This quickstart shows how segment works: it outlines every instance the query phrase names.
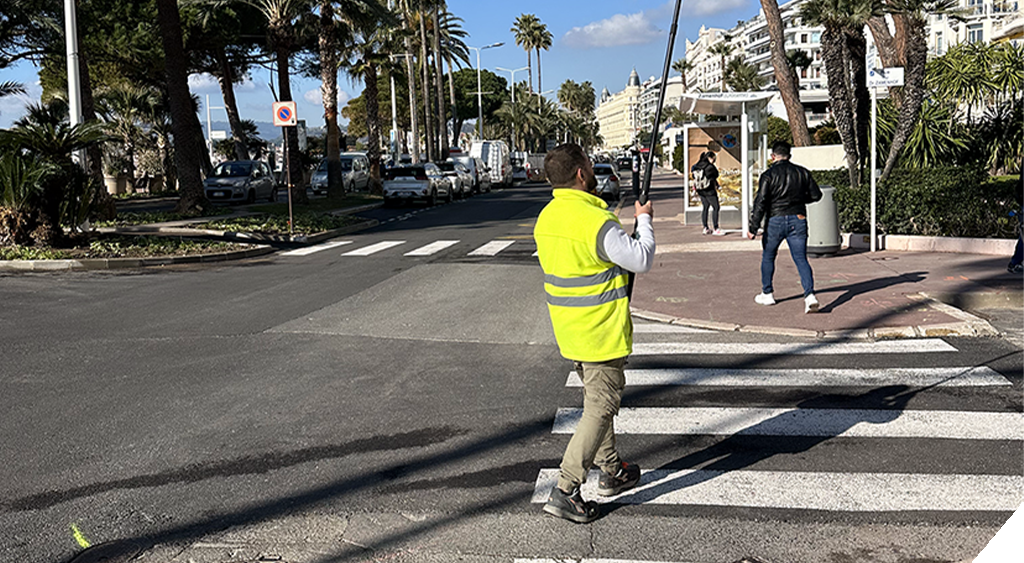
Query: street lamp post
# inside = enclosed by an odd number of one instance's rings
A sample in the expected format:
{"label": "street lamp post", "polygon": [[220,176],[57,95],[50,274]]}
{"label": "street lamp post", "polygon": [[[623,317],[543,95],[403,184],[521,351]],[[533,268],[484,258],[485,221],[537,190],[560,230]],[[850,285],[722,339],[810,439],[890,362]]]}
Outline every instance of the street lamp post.
{"label": "street lamp post", "polygon": [[[529,67],[523,67],[516,69],[508,69],[501,67],[495,67],[497,70],[510,73],[511,90],[511,97],[512,105],[515,106],[515,98],[516,84],[514,78],[514,74],[520,71],[529,69]],[[513,125],[513,144],[514,150],[518,150],[517,137],[517,128]]]}
{"label": "street lamp post", "polygon": [[483,134],[482,95],[483,95],[481,83],[481,71],[480,54],[482,50],[492,48],[503,46],[504,42],[498,42],[492,44],[477,48],[478,47],[466,46],[470,49],[476,51],[477,57],[477,67],[478,87],[477,91],[478,99],[478,135],[482,140]]}

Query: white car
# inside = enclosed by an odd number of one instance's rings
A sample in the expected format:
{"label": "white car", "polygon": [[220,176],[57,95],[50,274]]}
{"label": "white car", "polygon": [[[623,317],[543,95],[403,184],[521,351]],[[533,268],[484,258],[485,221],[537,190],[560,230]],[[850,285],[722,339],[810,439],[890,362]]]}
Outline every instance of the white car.
{"label": "white car", "polygon": [[[363,191],[367,190],[370,182],[370,168],[368,159],[364,153],[342,153],[340,158],[342,175],[342,183],[344,192]],[[328,190],[327,161],[323,159],[310,179],[310,189],[315,194],[326,195]]]}
{"label": "white car", "polygon": [[462,155],[453,157],[454,160],[464,165],[469,171],[473,178],[473,188],[476,193],[491,192],[491,181],[489,172],[481,159],[468,156]]}
{"label": "white car", "polygon": [[453,189],[455,197],[462,198],[471,196],[474,189],[473,183],[473,178],[468,169],[462,164],[454,160],[450,160],[436,164],[453,185]]}
{"label": "white car", "polygon": [[620,186],[618,176],[612,164],[594,164],[593,168],[598,184],[596,188],[598,196],[610,202],[617,201],[620,199]]}
{"label": "white car", "polygon": [[440,196],[450,202],[453,196],[450,182],[433,162],[413,165],[396,167],[387,170],[383,183],[384,206],[390,206],[403,201],[425,201],[428,206],[433,206]]}

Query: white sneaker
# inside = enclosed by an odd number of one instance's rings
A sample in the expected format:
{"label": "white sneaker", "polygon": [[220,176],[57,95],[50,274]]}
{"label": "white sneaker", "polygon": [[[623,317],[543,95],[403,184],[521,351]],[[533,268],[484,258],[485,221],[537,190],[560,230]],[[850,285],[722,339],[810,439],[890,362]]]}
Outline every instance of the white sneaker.
{"label": "white sneaker", "polygon": [[704,236],[712,233],[711,229],[704,227],[702,232]]}
{"label": "white sneaker", "polygon": [[713,236],[724,236],[725,234],[725,232],[720,229],[715,229],[712,233]]}
{"label": "white sneaker", "polygon": [[813,313],[818,312],[819,308],[819,303],[814,294],[810,294],[805,297],[805,313]]}
{"label": "white sneaker", "polygon": [[753,300],[758,304],[768,306],[776,304],[772,293],[762,293],[754,297],[756,298]]}

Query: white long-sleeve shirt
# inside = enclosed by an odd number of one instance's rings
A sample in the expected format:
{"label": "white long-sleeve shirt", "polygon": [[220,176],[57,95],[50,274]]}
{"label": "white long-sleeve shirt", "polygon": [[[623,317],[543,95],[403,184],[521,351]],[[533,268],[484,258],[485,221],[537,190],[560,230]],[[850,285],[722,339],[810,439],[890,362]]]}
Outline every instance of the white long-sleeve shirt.
{"label": "white long-sleeve shirt", "polygon": [[645,213],[636,217],[636,232],[640,238],[634,239],[618,224],[609,220],[600,230],[597,239],[597,252],[599,257],[634,273],[644,273],[649,271],[653,265],[653,260],[655,253],[655,241],[651,215]]}

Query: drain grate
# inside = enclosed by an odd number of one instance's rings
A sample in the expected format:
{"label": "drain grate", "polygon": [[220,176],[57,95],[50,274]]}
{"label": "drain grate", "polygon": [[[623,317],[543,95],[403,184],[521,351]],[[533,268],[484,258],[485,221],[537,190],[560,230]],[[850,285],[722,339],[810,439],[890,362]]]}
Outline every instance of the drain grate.
{"label": "drain grate", "polygon": [[126,541],[115,541],[95,545],[85,549],[71,560],[69,563],[120,563],[129,562],[142,552],[142,547],[132,542]]}

